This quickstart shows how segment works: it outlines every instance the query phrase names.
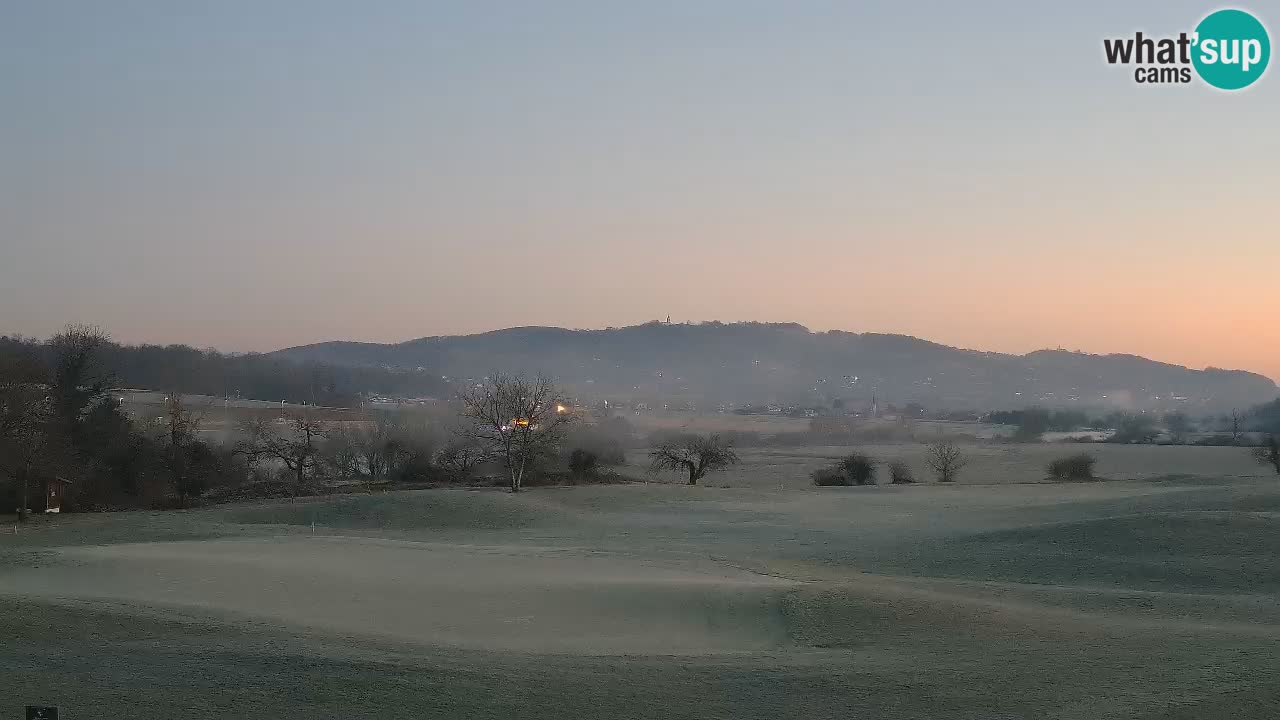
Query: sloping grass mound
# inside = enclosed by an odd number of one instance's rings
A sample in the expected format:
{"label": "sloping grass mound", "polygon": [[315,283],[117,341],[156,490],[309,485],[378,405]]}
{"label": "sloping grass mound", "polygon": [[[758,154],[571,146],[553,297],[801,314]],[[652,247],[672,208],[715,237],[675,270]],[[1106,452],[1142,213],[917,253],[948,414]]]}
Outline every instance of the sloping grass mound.
{"label": "sloping grass mound", "polygon": [[603,654],[695,654],[775,649],[786,640],[778,609],[779,597],[795,583],[708,562],[660,563],[613,553],[585,552],[579,549],[533,547],[520,543],[486,545],[345,536],[299,534],[259,538],[171,543],[140,543],[67,549],[60,552],[67,562],[0,575],[0,596],[22,593],[26,596],[154,606],[182,612],[226,614],[300,626],[323,632],[427,645],[528,652]]}
{"label": "sloping grass mound", "polygon": [[1198,593],[1280,593],[1280,517],[1266,513],[1219,511],[1162,512],[1029,527],[967,536],[916,555],[906,570],[915,574],[1028,583],[1113,587]]}

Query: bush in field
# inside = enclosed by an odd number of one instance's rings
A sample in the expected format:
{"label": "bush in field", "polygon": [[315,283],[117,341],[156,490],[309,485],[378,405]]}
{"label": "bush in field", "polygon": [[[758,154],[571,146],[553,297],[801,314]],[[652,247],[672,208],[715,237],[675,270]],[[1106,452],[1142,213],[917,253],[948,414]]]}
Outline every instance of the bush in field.
{"label": "bush in field", "polygon": [[826,467],[813,471],[811,474],[812,481],[817,486],[850,486],[852,482],[842,468],[836,467]]}
{"label": "bush in field", "polygon": [[852,453],[840,460],[839,467],[846,475],[851,485],[862,485],[875,484],[876,464],[874,459],[864,453]]}
{"label": "bush in field", "polygon": [[600,457],[594,451],[578,448],[569,453],[568,464],[570,472],[575,478],[587,478],[595,475],[600,463]]}
{"label": "bush in field", "polygon": [[889,464],[890,479],[892,484],[914,484],[916,480],[909,466],[904,461],[895,461]]}
{"label": "bush in field", "polygon": [[593,424],[579,423],[570,429],[562,445],[566,450],[580,449],[595,455],[600,466],[617,466],[625,463],[625,449],[633,442],[624,418],[616,418],[617,422],[609,420]]}
{"label": "bush in field", "polygon": [[852,453],[829,466],[813,471],[810,476],[816,486],[852,486],[875,485],[876,461],[868,455],[860,453]]}
{"label": "bush in field", "polygon": [[1097,461],[1095,457],[1087,453],[1080,453],[1056,459],[1049,463],[1048,468],[1050,477],[1056,480],[1091,480],[1095,478],[1094,471]]}

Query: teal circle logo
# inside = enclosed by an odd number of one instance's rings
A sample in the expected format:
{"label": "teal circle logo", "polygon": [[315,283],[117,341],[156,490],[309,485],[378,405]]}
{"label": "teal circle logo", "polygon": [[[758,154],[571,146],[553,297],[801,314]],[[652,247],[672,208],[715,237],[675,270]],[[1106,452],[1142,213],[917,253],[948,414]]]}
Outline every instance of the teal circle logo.
{"label": "teal circle logo", "polygon": [[1270,43],[1267,31],[1261,22],[1249,12],[1233,9],[1223,9],[1207,16],[1196,26],[1192,62],[1199,76],[1209,85],[1224,90],[1238,90],[1250,86],[1265,73],[1270,57]]}

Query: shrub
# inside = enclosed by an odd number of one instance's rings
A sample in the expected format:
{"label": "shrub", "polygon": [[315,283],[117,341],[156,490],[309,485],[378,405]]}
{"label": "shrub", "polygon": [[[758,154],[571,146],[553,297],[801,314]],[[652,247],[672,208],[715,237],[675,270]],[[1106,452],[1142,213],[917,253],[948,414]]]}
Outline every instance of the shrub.
{"label": "shrub", "polygon": [[392,468],[387,478],[394,482],[412,483],[421,482],[430,482],[439,479],[447,479],[451,476],[444,469],[433,466],[431,454],[405,453],[399,464]]}
{"label": "shrub", "polygon": [[210,503],[225,503],[264,499],[279,499],[321,495],[326,489],[310,481],[298,486],[287,473],[281,473],[275,478],[248,482],[242,485],[217,487],[210,490],[202,496],[203,500]]}
{"label": "shrub", "polygon": [[914,484],[916,480],[909,466],[904,461],[895,461],[889,464],[889,472],[892,484]]}
{"label": "shrub", "polygon": [[626,423],[624,418],[617,418],[619,422],[608,421],[593,425],[576,425],[570,430],[563,447],[582,450],[596,456],[598,466],[617,466],[625,463],[625,446],[630,443],[630,436],[621,423]]}
{"label": "shrub", "polygon": [[1051,478],[1058,480],[1090,480],[1095,478],[1094,469],[1098,459],[1087,453],[1080,453],[1052,460],[1047,467]]}
{"label": "shrub", "polygon": [[448,480],[458,482],[469,479],[478,466],[490,460],[490,453],[481,445],[471,440],[460,439],[445,444],[436,455],[435,464]]}
{"label": "shrub", "polygon": [[875,484],[876,464],[875,460],[869,456],[861,453],[851,453],[840,461],[839,466],[849,480],[851,485],[862,485]]}
{"label": "shrub", "polygon": [[817,486],[848,486],[852,484],[848,476],[841,468],[835,467],[826,467],[813,471],[811,474],[812,481]]}
{"label": "shrub", "polygon": [[596,473],[601,458],[594,452],[581,448],[577,448],[570,453],[568,463],[570,472],[574,477],[583,478],[591,476]]}

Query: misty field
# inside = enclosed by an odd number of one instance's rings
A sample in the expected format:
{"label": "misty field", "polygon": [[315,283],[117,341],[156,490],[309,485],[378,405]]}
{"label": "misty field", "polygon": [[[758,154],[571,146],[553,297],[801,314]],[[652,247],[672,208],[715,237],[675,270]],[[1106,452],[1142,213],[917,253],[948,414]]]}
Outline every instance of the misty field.
{"label": "misty field", "polygon": [[[716,488],[660,483],[532,489],[517,495],[491,490],[426,490],[227,506],[191,511],[47,517],[0,541],[0,679],[11,714],[26,702],[59,703],[66,717],[547,718],[1272,718],[1280,707],[1280,483],[1219,448],[1095,447],[1106,482],[1048,484],[1041,465],[1062,446],[974,447],[974,462],[956,486],[813,488],[804,473],[843,448],[743,452],[742,466],[708,478]],[[872,448],[884,459],[915,451],[904,445]]]}
{"label": "misty field", "polygon": [[[1046,482],[1048,463],[1055,459],[1079,453],[1087,453],[1097,457],[1097,476],[1107,480],[1138,480],[1194,476],[1218,478],[1266,478],[1270,471],[1256,462],[1245,448],[1224,447],[1129,445],[1099,443],[959,443],[966,462],[957,480],[957,484],[1000,484]],[[809,473],[855,451],[867,454],[878,461],[878,478],[881,483],[888,483],[886,464],[895,461],[905,461],[919,482],[932,482],[932,474],[928,466],[925,444],[904,442],[797,448],[738,448],[737,453],[743,462],[727,472],[709,475],[706,482],[717,487],[792,488],[810,484]],[[649,475],[645,451],[641,450],[628,453],[627,473],[638,478],[679,481],[674,475]]]}

